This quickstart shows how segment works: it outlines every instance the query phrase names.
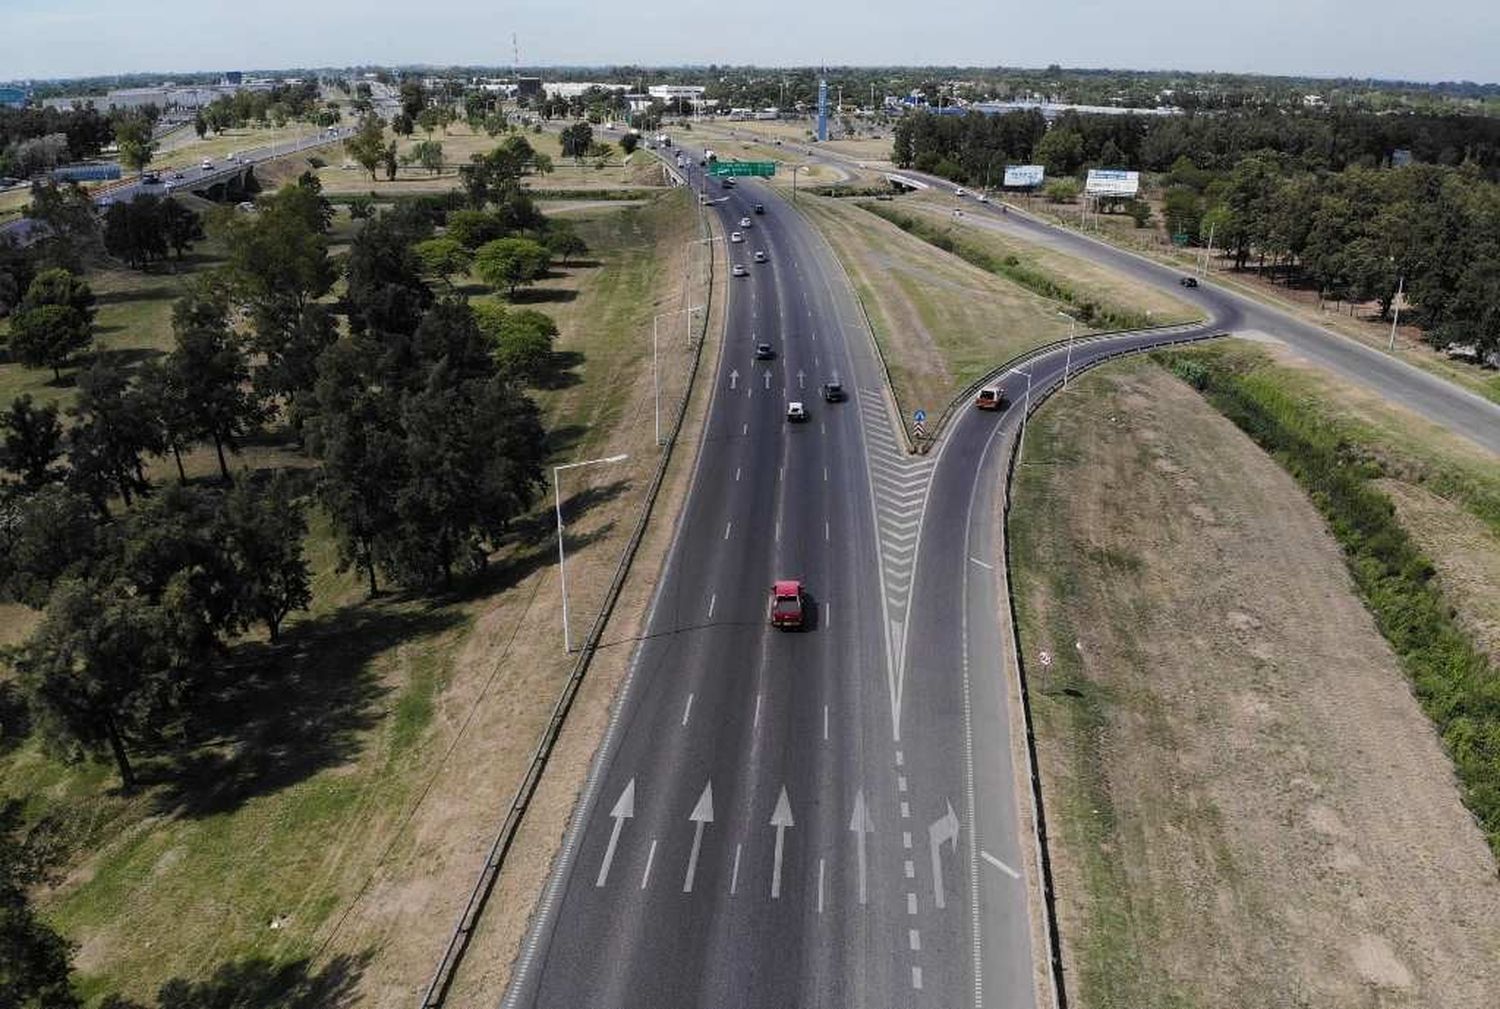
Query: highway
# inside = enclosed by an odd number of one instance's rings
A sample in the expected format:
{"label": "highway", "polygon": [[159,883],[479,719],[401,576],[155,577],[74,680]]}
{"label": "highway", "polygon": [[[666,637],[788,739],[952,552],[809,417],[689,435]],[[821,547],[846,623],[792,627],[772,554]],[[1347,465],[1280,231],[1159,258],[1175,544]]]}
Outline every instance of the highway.
{"label": "highway", "polygon": [[[261,162],[342,141],[354,132],[354,127],[343,126],[324,129],[312,129],[306,137],[280,144],[251,148],[237,153],[234,161],[222,158],[215,158],[207,168],[200,159],[183,161],[184,153],[179,151],[176,165],[163,164],[150,166],[148,172],[158,174],[161,180],[158,184],[146,184],[139,178],[121,182],[95,197],[95,205],[102,209],[116,202],[132,200],[146,192],[163,197],[176,192],[192,192],[204,189]],[[35,225],[30,219],[23,217],[0,225],[0,236],[9,236],[23,242],[28,240]]]}
{"label": "highway", "polygon": [[[707,195],[724,235],[740,230],[747,241],[727,244],[731,261],[747,264],[749,277],[731,278],[726,334],[696,474],[632,669],[504,1000],[507,1007],[741,1007],[1035,1005],[1026,845],[1010,737],[1012,680],[1002,662],[1002,556],[994,522],[1008,444],[1021,414],[963,412],[935,457],[908,457],[895,429],[882,372],[847,280],[821,237],[779,196],[753,180],[727,191],[703,178],[692,157],[688,181]],[[799,633],[774,630],[767,623],[768,587],[782,576],[803,579],[815,604],[813,626]],[[1060,372],[1059,352],[1031,364],[1038,392]],[[826,405],[816,389],[835,376],[849,389],[850,401]],[[1079,343],[1075,368],[1115,345]],[[807,403],[807,423],[785,421],[788,400]],[[754,347],[770,342],[775,359],[756,361]]]}

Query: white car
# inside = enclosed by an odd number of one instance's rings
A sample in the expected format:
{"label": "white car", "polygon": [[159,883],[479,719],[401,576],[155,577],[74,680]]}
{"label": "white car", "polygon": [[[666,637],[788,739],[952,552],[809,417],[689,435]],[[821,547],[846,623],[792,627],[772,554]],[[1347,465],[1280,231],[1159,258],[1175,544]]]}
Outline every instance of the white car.
{"label": "white car", "polygon": [[787,421],[793,423],[807,421],[807,414],[803,402],[792,401],[788,403],[787,414]]}
{"label": "white car", "polygon": [[767,254],[762,250],[756,250],[753,257],[755,262],[759,263],[763,263],[767,261]]}
{"label": "white car", "polygon": [[742,217],[739,223],[741,228],[748,229],[752,227],[753,223],[750,217]]}
{"label": "white car", "polygon": [[748,276],[748,270],[743,264],[735,263],[732,268],[732,275],[736,277]]}
{"label": "white car", "polygon": [[730,239],[731,243],[740,243],[744,241],[743,236],[740,232],[736,231],[731,233]]}
{"label": "white car", "polygon": [[986,194],[981,193],[976,196],[977,201],[981,203],[988,203],[989,199]]}
{"label": "white car", "polygon": [[206,158],[202,160],[200,168],[203,170],[212,170],[214,166],[213,161],[210,159]]}
{"label": "white car", "polygon": [[955,190],[955,195],[959,197],[964,197],[968,195],[968,191],[961,187]]}

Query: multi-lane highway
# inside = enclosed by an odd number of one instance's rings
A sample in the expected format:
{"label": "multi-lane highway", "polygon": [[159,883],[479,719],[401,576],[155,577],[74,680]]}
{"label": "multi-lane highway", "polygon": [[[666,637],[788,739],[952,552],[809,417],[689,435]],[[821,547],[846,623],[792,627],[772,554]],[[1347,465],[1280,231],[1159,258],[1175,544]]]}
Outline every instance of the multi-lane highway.
{"label": "multi-lane highway", "polygon": [[[1047,1006],[1045,978],[1029,811],[1025,751],[1011,736],[1017,702],[999,515],[1008,458],[1023,413],[960,410],[932,456],[906,455],[859,308],[829,247],[789,205],[755,181],[725,191],[689,163],[689,182],[706,194],[725,234],[740,230],[747,241],[727,246],[749,276],[731,280],[725,349],[718,366],[699,465],[629,678],[519,960],[504,1005],[518,1007]],[[1492,447],[1500,446],[1500,410],[1398,361],[1217,288],[1179,289],[1172,269],[1019,215],[977,206],[969,214],[978,226],[1004,228],[1111,265],[1141,283],[1171,288],[1204,308],[1208,322],[1176,331],[1176,340],[1253,327],[1283,339],[1304,354]],[[803,578],[816,603],[813,627],[797,634],[773,630],[766,621],[767,589],[780,577]],[[1037,354],[1001,379],[1015,402],[1030,380],[1035,399],[1062,379],[1066,350]],[[1158,332],[1078,342],[1073,369],[1164,339]],[[850,391],[849,403],[823,404],[815,389],[836,375]],[[788,400],[807,403],[809,423],[786,422]],[[775,359],[756,360],[756,343],[771,343]]]}
{"label": "multi-lane highway", "polygon": [[[1025,846],[1010,735],[1010,683],[1003,670],[1001,557],[993,523],[1003,452],[1019,414],[964,414],[937,457],[911,457],[904,451],[860,310],[832,253],[801,216],[763,185],[746,181],[726,191],[689,163],[689,181],[705,193],[725,235],[743,234],[727,251],[749,276],[731,279],[726,336],[695,480],[628,681],[506,997],[507,1006],[711,1007],[1033,1005],[1035,971]],[[811,628],[783,633],[767,625],[767,597],[772,580],[803,578],[814,602]],[[1037,390],[1061,368],[1060,354],[1030,364]],[[836,376],[851,394],[845,403],[823,403],[817,387]],[[812,416],[802,425],[785,420],[788,401],[803,401]],[[1080,343],[1075,366],[1104,349]],[[755,359],[759,342],[771,343],[774,360]]]}

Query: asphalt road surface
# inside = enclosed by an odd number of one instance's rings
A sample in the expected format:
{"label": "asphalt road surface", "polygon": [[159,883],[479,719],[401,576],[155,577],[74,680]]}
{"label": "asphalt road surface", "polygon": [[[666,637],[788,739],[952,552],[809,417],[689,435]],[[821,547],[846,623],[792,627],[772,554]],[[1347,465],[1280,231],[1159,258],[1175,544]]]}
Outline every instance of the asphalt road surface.
{"label": "asphalt road surface", "polygon": [[[704,179],[691,151],[686,172],[724,228],[746,239],[727,248],[750,276],[732,279],[726,333],[698,468],[629,678],[504,1000],[505,1007],[740,1007],[1038,1006],[1032,917],[1041,907],[1024,853],[1035,842],[1020,826],[1029,798],[1011,737],[1013,686],[999,515],[1012,440],[1021,435],[1028,382],[1034,403],[1063,378],[1066,348],[1036,356],[999,379],[1013,405],[999,414],[961,408],[932,456],[906,456],[858,306],[827,244],[782,198],[752,180],[728,190]],[[1415,368],[1213,286],[1180,290],[1174,270],[1014,213],[976,206],[967,212],[978,225],[1011,230],[1108,264],[1143,283],[1166,286],[1203,306],[1209,321],[1173,331],[1078,341],[1070,353],[1074,373],[1119,352],[1236,329],[1261,329],[1342,375],[1364,382],[1492,447],[1500,446],[1500,410]],[[765,618],[770,582],[780,577],[802,578],[816,603],[813,627],[799,633],[774,631]],[[843,381],[851,400],[825,405],[815,390],[831,376]],[[784,420],[789,399],[808,404],[807,424]],[[753,358],[759,341],[773,344],[774,361]]]}
{"label": "asphalt road surface", "polygon": [[[961,414],[938,457],[910,457],[899,446],[882,373],[846,278],[823,240],[782,198],[750,179],[729,190],[703,178],[693,154],[686,173],[729,235],[730,263],[745,263],[749,276],[731,279],[727,333],[695,478],[630,676],[505,1000],[507,1007],[745,1007],[1033,1005],[1034,971],[1019,810],[998,613],[1004,593],[994,518],[1006,447],[1021,413]],[[803,579],[814,603],[812,627],[800,632],[775,631],[766,622],[769,585],[785,576]],[[1060,352],[1030,365],[1037,393],[1061,370]],[[824,404],[817,388],[832,377],[844,383],[849,401]],[[1075,368],[1116,346],[1078,343]],[[789,400],[806,403],[809,421],[792,425],[784,417]],[[774,360],[755,360],[758,342],[771,343]]]}

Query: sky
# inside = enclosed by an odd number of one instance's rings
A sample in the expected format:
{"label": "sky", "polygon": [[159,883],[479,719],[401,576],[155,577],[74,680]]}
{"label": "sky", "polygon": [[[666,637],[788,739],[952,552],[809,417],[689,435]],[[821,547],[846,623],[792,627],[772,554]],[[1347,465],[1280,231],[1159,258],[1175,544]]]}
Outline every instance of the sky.
{"label": "sky", "polygon": [[1492,82],[1500,78],[1500,2],[1490,0],[1247,0],[1229,4],[1207,0],[860,0],[840,4],[799,0],[527,0],[443,0],[429,4],[389,0],[0,0],[0,80],[158,71],[169,72],[379,64],[510,64],[512,34],[518,35],[522,65],[690,64],[1047,66],[1159,69]]}

